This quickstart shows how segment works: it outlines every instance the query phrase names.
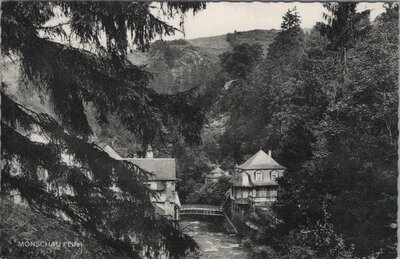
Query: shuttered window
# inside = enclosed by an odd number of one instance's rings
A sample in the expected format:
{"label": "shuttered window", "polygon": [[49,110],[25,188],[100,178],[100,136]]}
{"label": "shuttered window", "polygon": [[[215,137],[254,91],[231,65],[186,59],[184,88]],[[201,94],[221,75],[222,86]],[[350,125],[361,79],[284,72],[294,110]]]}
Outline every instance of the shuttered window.
{"label": "shuttered window", "polygon": [[256,181],[262,181],[262,172],[260,171],[256,171],[255,175],[256,179]]}

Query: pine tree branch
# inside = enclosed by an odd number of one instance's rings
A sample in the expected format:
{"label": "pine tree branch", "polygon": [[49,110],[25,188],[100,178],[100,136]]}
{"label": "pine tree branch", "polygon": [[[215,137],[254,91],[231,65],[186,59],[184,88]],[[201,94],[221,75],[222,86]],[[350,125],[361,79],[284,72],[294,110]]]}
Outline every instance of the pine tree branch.
{"label": "pine tree branch", "polygon": [[62,27],[66,25],[70,25],[72,23],[69,21],[67,22],[61,23],[51,26],[36,26],[33,28],[40,30],[46,30]]}

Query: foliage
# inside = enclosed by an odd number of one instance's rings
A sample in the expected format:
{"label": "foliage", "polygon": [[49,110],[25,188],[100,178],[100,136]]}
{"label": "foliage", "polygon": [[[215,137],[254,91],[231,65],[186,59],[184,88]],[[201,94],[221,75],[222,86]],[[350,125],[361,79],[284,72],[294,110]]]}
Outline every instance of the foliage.
{"label": "foliage", "polygon": [[[225,105],[230,114],[226,132],[221,139],[221,149],[222,155],[232,158],[237,163],[243,162],[245,154],[252,154],[260,148],[273,149],[277,154],[281,152],[277,142],[285,136],[286,130],[291,128],[298,123],[294,114],[299,111],[296,104],[299,103],[299,94],[302,90],[299,86],[299,81],[302,74],[297,68],[301,67],[304,55],[304,34],[299,28],[298,22],[292,21],[293,26],[284,29],[278,33],[269,48],[266,57],[257,64],[248,78],[241,78],[236,87],[231,89],[224,99]],[[298,20],[298,15],[290,11],[284,16],[290,19]]]}
{"label": "foliage", "polygon": [[[2,32],[3,36],[2,49],[6,55],[20,55],[22,59],[21,63],[24,77],[29,83],[41,91],[46,91],[51,97],[54,110],[70,132],[84,136],[92,134],[86,118],[83,104],[90,102],[95,106],[98,123],[103,124],[107,123],[107,113],[117,113],[121,118],[123,125],[147,144],[157,135],[162,134],[161,127],[179,125],[178,129],[189,142],[200,140],[194,135],[200,131],[202,117],[195,108],[191,106],[189,96],[167,96],[158,94],[146,87],[152,76],[141,68],[131,64],[126,58],[128,31],[134,35],[134,42],[143,49],[147,42],[159,34],[172,33],[175,29],[149,14],[150,3],[73,3],[64,3],[60,5],[66,17],[70,19],[68,23],[73,33],[81,44],[93,46],[96,52],[92,53],[70,45],[56,43],[40,36],[41,30],[47,30],[44,24],[55,16],[53,3],[9,3],[3,4]],[[117,29],[119,25],[108,22],[117,14],[121,23],[129,20],[127,30]],[[61,37],[66,34],[62,26],[58,26],[56,31],[51,33],[52,38]],[[191,121],[181,110],[191,114],[190,118],[200,119],[196,129],[189,126]],[[147,23],[141,27],[136,24],[135,15],[144,19],[148,16]],[[108,40],[105,49],[101,46],[99,37],[104,32]],[[84,17],[81,22],[74,21],[78,17]],[[18,24],[18,29],[13,28]]]}
{"label": "foliage", "polygon": [[262,45],[262,47],[263,51],[267,50],[269,46],[273,41],[275,37],[278,32],[279,31],[274,29],[268,30],[264,30],[254,29],[256,30],[244,31],[235,31],[232,33],[228,33],[226,36],[226,41],[232,49],[236,46],[241,45],[246,43],[251,45],[253,44],[257,44]]}
{"label": "foliage", "polygon": [[323,5],[331,14],[324,13],[323,16],[327,23],[317,23],[318,30],[329,39],[330,43],[328,47],[333,50],[340,51],[340,54],[342,66],[342,82],[346,81],[347,71],[347,51],[352,48],[354,48],[356,43],[367,34],[370,27],[369,18],[370,10],[366,10],[360,13],[356,11],[357,3],[324,3]]}
{"label": "foliage", "polygon": [[204,182],[204,173],[211,171],[214,164],[219,164],[218,157],[219,152],[217,139],[221,134],[220,129],[216,129],[210,125],[215,125],[212,121],[214,114],[218,114],[218,110],[213,108],[219,99],[222,92],[223,80],[221,76],[215,74],[216,71],[210,71],[216,66],[202,65],[200,64],[193,67],[186,75],[183,79],[186,87],[196,82],[202,82],[195,92],[195,96],[193,102],[204,111],[207,115],[207,124],[204,125],[201,136],[202,138],[202,143],[198,145],[189,145],[183,142],[181,138],[173,139],[170,141],[174,143],[171,155],[176,158],[177,164],[177,176],[179,180],[177,184],[177,188],[181,202],[186,204],[188,195],[199,190]]}
{"label": "foliage", "polygon": [[[1,222],[1,231],[2,231],[0,244],[2,257],[46,257],[69,258],[96,257],[122,256],[117,254],[115,250],[102,246],[91,237],[86,237],[77,233],[67,224],[54,219],[44,218],[41,214],[32,211],[29,207],[25,207],[14,203],[8,199],[3,198],[1,202],[2,207],[0,220]],[[35,242],[43,242],[41,241],[49,242],[47,246],[40,243],[35,248]],[[25,243],[28,245],[20,245]]]}
{"label": "foliage", "polygon": [[332,14],[323,14],[324,18],[327,22],[327,24],[323,23],[318,23],[318,28],[322,34],[326,35],[331,42],[330,47],[335,50],[339,49],[344,48],[348,49],[354,47],[357,41],[360,37],[365,36],[369,28],[367,20],[370,14],[370,10],[366,10],[360,13],[356,11],[357,3],[324,3],[323,6]]}
{"label": "foliage", "polygon": [[183,143],[179,142],[175,144],[173,154],[177,159],[177,178],[181,180],[177,184],[177,188],[181,202],[182,203],[188,203],[187,199],[189,194],[194,192],[200,188],[204,182],[203,173],[211,171],[210,162],[206,156],[204,151],[200,150],[202,148],[188,147]]}
{"label": "foliage", "polygon": [[302,29],[300,27],[301,20],[299,19],[301,18],[296,10],[296,7],[294,7],[294,8],[290,10],[290,9],[286,12],[282,19],[283,19],[282,23],[281,24],[281,28],[284,30],[294,29],[298,30]]}
{"label": "foliage", "polygon": [[295,251],[299,247],[308,248],[312,251],[316,251],[316,256],[322,258],[354,258],[353,253],[354,247],[345,247],[344,239],[335,232],[333,224],[329,222],[330,216],[325,207],[323,207],[324,216],[322,220],[317,221],[315,225],[297,230],[291,232],[291,239],[287,240],[291,243],[289,249],[290,253]]}
{"label": "foliage", "polygon": [[[16,189],[21,196],[33,209],[42,213],[49,217],[57,218],[60,214],[68,217],[75,228],[83,233],[88,232],[92,234],[104,245],[118,250],[125,255],[135,256],[129,239],[122,239],[126,236],[132,236],[140,240],[137,250],[144,248],[149,251],[159,251],[164,239],[169,240],[167,236],[176,235],[176,240],[180,239],[181,233],[171,232],[173,228],[167,220],[156,215],[150,197],[156,195],[143,185],[150,175],[129,162],[114,160],[98,147],[66,133],[64,129],[58,125],[56,121],[45,114],[37,114],[15,103],[5,95],[2,95],[2,156],[6,161],[2,171],[2,193],[9,193]],[[35,127],[40,129],[41,135],[49,142],[41,143],[32,141],[13,129],[17,123],[26,130],[31,130]],[[46,182],[54,187],[49,189],[36,173],[45,170],[49,175]],[[73,193],[63,193],[58,190],[69,187],[73,188]],[[72,157],[73,164],[69,163],[62,158],[66,155]],[[185,249],[179,251],[171,250],[172,253],[182,253]],[[118,188],[118,193],[111,189],[114,185]],[[172,249],[174,244],[168,243],[168,249]],[[20,167],[14,165],[15,161],[21,163]],[[135,217],[137,221],[132,221],[130,217]],[[141,224],[137,225],[138,220]]]}
{"label": "foliage", "polygon": [[[292,235],[302,235],[302,239],[310,244],[293,244],[294,251],[329,257],[365,257],[376,253],[381,258],[395,257],[395,230],[388,228],[396,219],[397,136],[398,78],[398,4],[386,5],[386,12],[382,14],[371,24],[368,18],[369,11],[358,13],[349,5],[345,23],[351,27],[336,24],[335,34],[331,37],[321,32],[319,25],[306,35],[296,26],[282,28],[269,48],[265,59],[256,64],[252,72],[229,89],[223,99],[225,103],[223,112],[229,115],[226,131],[220,139],[221,160],[225,159],[240,163],[261,147],[273,150],[273,158],[288,169],[279,183],[278,200],[274,207],[279,218],[285,222],[272,231],[273,235],[258,244],[271,245],[284,256],[288,248],[278,245]],[[338,30],[348,33],[348,44],[336,47],[346,49],[346,82],[342,79],[343,65],[338,50],[331,47],[334,42],[341,35]],[[285,14],[283,26],[296,23],[297,17]],[[329,235],[329,244],[319,244],[316,240]],[[271,230],[261,229],[260,236],[266,236]],[[330,5],[335,8],[345,8],[343,3]],[[325,213],[329,214],[329,220],[324,221]]]}
{"label": "foliage", "polygon": [[[123,256],[137,257],[141,251],[156,256],[163,247],[173,256],[184,253],[187,248],[195,246],[192,239],[178,231],[165,219],[156,214],[149,197],[155,194],[142,184],[148,179],[149,174],[131,163],[114,160],[94,144],[86,141],[92,134],[85,109],[90,104],[94,108],[97,122],[103,126],[107,125],[110,114],[118,117],[124,127],[142,141],[143,146],[157,137],[162,139],[168,132],[176,131],[189,143],[199,142],[199,135],[204,119],[204,114],[192,101],[190,92],[174,95],[162,95],[148,88],[152,75],[143,68],[134,65],[126,59],[129,48],[136,47],[142,50],[148,49],[149,43],[157,36],[170,35],[179,30],[154,16],[151,11],[157,7],[166,18],[191,11],[196,12],[206,7],[204,3],[172,3],[156,4],[152,3],[104,2],[2,2],[2,53],[11,60],[17,59],[21,69],[22,85],[50,97],[50,104],[56,118],[28,109],[8,96],[6,84],[2,83],[2,144],[1,149],[3,161],[1,195],[6,196],[16,190],[33,209],[49,217],[58,218],[63,214],[78,233],[92,235],[102,245],[113,249]],[[31,133],[38,133],[45,141],[36,142],[26,136]],[[47,186],[37,174],[44,171],[48,173]],[[51,26],[57,16],[64,22]],[[72,187],[72,194],[57,190]],[[71,161],[65,161],[64,157],[69,157]],[[110,188],[117,188],[117,193]]]}
{"label": "foliage", "polygon": [[235,46],[232,51],[226,52],[221,55],[220,58],[223,70],[225,72],[229,74],[234,78],[242,78],[247,76],[257,62],[261,59],[263,55],[263,51],[261,45],[253,44],[252,46],[246,43],[239,45]]}
{"label": "foliage", "polygon": [[[384,250],[383,258],[392,256],[395,241],[394,232],[386,227],[395,220],[395,201],[396,155],[397,145],[395,141],[398,133],[396,128],[397,84],[396,70],[397,70],[396,50],[397,38],[388,36],[391,40],[377,44],[376,40],[382,39],[381,33],[385,33],[386,29],[376,23],[369,37],[348,52],[348,85],[339,87],[332,92],[326,91],[329,103],[321,119],[312,126],[316,142],[311,143],[313,154],[309,161],[303,162],[303,169],[295,171],[282,181],[283,192],[277,207],[289,228],[302,221],[309,225],[316,224],[323,216],[321,199],[328,199],[328,209],[332,215],[331,223],[337,233],[341,235],[346,242],[354,244],[354,256],[365,256],[382,249]],[[392,32],[398,28],[393,22],[398,18],[392,15],[391,19]],[[329,84],[340,86],[341,79],[336,77],[336,84]],[[383,155],[382,149],[387,150],[387,154]],[[386,16],[385,12],[377,21]],[[287,214],[290,209],[291,215]]]}
{"label": "foliage", "polygon": [[183,56],[183,50],[174,46],[174,45],[178,45],[178,46],[182,45],[186,45],[189,43],[187,42],[182,40],[180,41],[174,41],[170,42],[162,41],[157,41],[152,44],[150,49],[153,55],[156,54],[153,52],[161,52],[166,62],[170,69],[172,69],[175,61]]}
{"label": "foliage", "polygon": [[202,204],[217,205],[222,206],[225,201],[227,197],[227,193],[231,186],[231,181],[230,177],[223,176],[217,180],[219,181],[205,184],[201,188],[194,192],[190,193],[187,198],[188,203],[198,204]]}

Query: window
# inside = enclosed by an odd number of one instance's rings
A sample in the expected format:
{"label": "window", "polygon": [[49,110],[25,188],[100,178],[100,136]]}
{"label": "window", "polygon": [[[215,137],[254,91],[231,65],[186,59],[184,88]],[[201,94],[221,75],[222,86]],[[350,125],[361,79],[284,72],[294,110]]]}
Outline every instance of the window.
{"label": "window", "polygon": [[275,181],[276,179],[277,177],[278,179],[278,172],[276,171],[272,171],[270,174],[271,181]]}
{"label": "window", "polygon": [[262,181],[262,172],[261,171],[257,171],[255,174],[256,178],[256,181]]}
{"label": "window", "polygon": [[236,198],[242,198],[241,191],[238,187],[236,190]]}

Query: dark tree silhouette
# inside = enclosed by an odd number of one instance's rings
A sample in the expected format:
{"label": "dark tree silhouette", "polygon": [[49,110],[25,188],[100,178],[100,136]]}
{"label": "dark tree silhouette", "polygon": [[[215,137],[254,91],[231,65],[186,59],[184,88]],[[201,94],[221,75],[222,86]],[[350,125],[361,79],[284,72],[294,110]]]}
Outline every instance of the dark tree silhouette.
{"label": "dark tree silhouette", "polygon": [[329,12],[329,14],[324,13],[323,16],[327,23],[318,23],[317,27],[322,34],[326,35],[331,42],[329,46],[331,49],[339,51],[342,65],[342,81],[345,81],[347,73],[347,51],[355,46],[356,42],[368,32],[370,28],[369,19],[370,9],[359,13],[356,11],[357,3],[324,3],[323,5]]}
{"label": "dark tree silhouette", "polygon": [[[87,142],[92,132],[86,116],[85,107],[89,103],[94,106],[97,122],[106,126],[110,114],[116,115],[124,126],[146,144],[156,137],[165,134],[166,129],[177,130],[190,143],[198,142],[204,118],[200,109],[192,104],[189,92],[172,96],[161,95],[147,87],[152,75],[143,68],[133,65],[126,57],[129,49],[135,47],[143,51],[147,49],[152,39],[160,35],[170,35],[179,30],[154,16],[151,11],[157,7],[166,18],[191,11],[196,12],[206,7],[203,3],[193,3],[73,2],[2,2],[1,32],[2,40],[1,46],[4,57],[17,60],[25,87],[37,91],[50,97],[50,105],[57,118],[28,109],[7,95],[7,85],[2,82],[1,152],[4,164],[1,174],[1,191],[4,196],[16,190],[31,207],[47,216],[60,219],[60,215],[67,215],[68,221],[78,232],[90,235],[104,245],[113,248],[117,256],[138,256],[138,252],[143,251],[156,255],[164,247],[172,256],[181,254],[189,247],[195,246],[192,240],[173,227],[171,223],[156,214],[150,198],[154,194],[143,183],[150,175],[135,165],[113,159],[94,144]],[[31,132],[38,132],[46,139],[45,143],[34,142],[25,135]],[[38,176],[38,171],[47,170],[49,176],[47,181],[55,188],[48,189]],[[53,190],[68,187],[73,188],[73,195]],[[67,154],[75,162],[71,165],[65,162],[62,157]],[[52,26],[60,15],[62,22]],[[117,194],[109,188],[113,187],[119,190]],[[15,170],[20,170],[20,174],[15,174]]]}

